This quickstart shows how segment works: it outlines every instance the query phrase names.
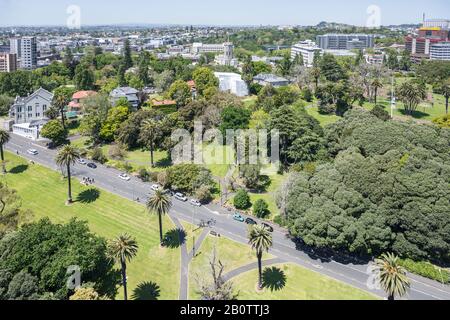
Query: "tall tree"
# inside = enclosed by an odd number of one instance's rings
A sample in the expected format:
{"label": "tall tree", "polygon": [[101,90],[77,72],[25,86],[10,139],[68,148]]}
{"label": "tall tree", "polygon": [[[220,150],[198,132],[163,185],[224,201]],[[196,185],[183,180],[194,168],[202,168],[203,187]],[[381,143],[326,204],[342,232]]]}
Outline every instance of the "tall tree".
{"label": "tall tree", "polygon": [[149,198],[146,205],[147,209],[150,213],[153,213],[158,215],[159,223],[160,243],[162,246],[164,242],[163,238],[162,223],[162,216],[168,213],[172,205],[172,203],[170,199],[161,191],[156,191],[154,195],[153,196]]}
{"label": "tall tree", "polygon": [[131,51],[130,42],[127,38],[124,43],[124,47],[123,64],[126,70],[127,70],[133,66],[133,62],[131,54]]}
{"label": "tall tree", "polygon": [[0,155],[1,157],[3,174],[5,174],[7,173],[6,168],[4,154],[4,145],[10,140],[10,136],[9,132],[3,129],[0,129]]}
{"label": "tall tree", "polygon": [[258,285],[259,289],[262,289],[262,256],[264,252],[268,252],[271,247],[272,247],[273,243],[272,234],[264,227],[259,225],[257,226],[250,227],[248,234],[249,244],[251,245],[252,249],[256,251],[256,254],[258,262]]}
{"label": "tall tree", "polygon": [[80,152],[74,147],[70,145],[66,145],[61,148],[56,157],[56,161],[57,165],[63,167],[65,166],[67,170],[68,188],[68,198],[67,203],[69,204],[73,202],[72,196],[71,179],[71,166],[75,164],[76,160],[80,158]]}
{"label": "tall tree", "polygon": [[126,264],[130,261],[137,255],[138,247],[136,240],[127,234],[121,234],[116,238],[110,241],[108,249],[110,257],[114,259],[118,263],[120,263],[121,267],[122,278],[122,282],[124,290],[124,299],[128,300],[127,288]]}
{"label": "tall tree", "polygon": [[374,103],[376,104],[377,102],[378,90],[384,86],[380,80],[381,79],[376,78],[372,81],[371,86],[373,90],[374,98]]}
{"label": "tall tree", "polygon": [[426,97],[426,87],[424,83],[418,82],[413,80],[409,80],[411,81],[401,84],[397,90],[397,94],[400,101],[404,102],[405,111],[407,114],[412,115],[419,105]]}
{"label": "tall tree", "polygon": [[154,160],[154,152],[161,138],[161,132],[162,134],[161,126],[162,122],[154,119],[146,119],[142,124],[142,128],[140,134],[140,139],[141,143],[145,144],[150,151],[151,165],[153,167],[155,167]]}
{"label": "tall tree", "polygon": [[64,129],[66,129],[65,120],[65,114],[66,108],[72,99],[72,96],[75,90],[71,88],[63,86],[61,86],[54,91],[54,96],[52,102],[52,106],[56,108],[59,112],[61,117],[61,123]]}
{"label": "tall tree", "polygon": [[81,63],[76,67],[75,72],[74,80],[76,85],[79,90],[90,90],[94,89],[95,76],[93,70],[92,71],[92,66],[84,62],[85,63]]}
{"label": "tall tree", "polygon": [[449,103],[450,95],[450,79],[446,81],[441,85],[440,90],[445,99],[446,103],[445,104],[446,110],[446,114],[448,114]]}
{"label": "tall tree", "polygon": [[396,296],[401,297],[405,295],[408,291],[410,287],[410,282],[407,276],[407,273],[405,269],[399,265],[398,257],[391,253],[386,253],[388,254],[383,254],[380,258],[375,260],[375,266],[374,271],[379,279],[380,284],[383,289],[388,295],[388,300],[394,300]]}

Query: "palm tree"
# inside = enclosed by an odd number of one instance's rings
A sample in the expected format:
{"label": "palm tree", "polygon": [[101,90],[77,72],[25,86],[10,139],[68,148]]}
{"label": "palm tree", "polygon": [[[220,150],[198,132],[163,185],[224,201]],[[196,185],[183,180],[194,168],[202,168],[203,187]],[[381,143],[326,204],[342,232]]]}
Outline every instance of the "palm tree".
{"label": "palm tree", "polygon": [[61,166],[65,166],[67,168],[68,188],[68,198],[67,203],[69,204],[73,202],[72,198],[71,185],[71,174],[70,167],[75,164],[76,160],[80,158],[80,154],[78,150],[74,147],[70,145],[66,145],[62,148],[61,148],[56,157],[56,161],[57,165]]}
{"label": "palm tree", "polygon": [[168,213],[172,205],[172,203],[170,199],[161,191],[156,191],[155,195],[149,198],[146,205],[147,209],[150,213],[154,213],[158,215],[159,223],[160,242],[161,246],[163,244],[162,221],[162,215],[164,215]]}
{"label": "palm tree", "polygon": [[445,107],[446,105],[446,114],[448,114],[449,103],[450,95],[450,80],[448,80],[444,82],[441,87],[441,90],[446,102]]}
{"label": "palm tree", "polygon": [[383,289],[388,295],[388,300],[394,300],[396,295],[400,297],[405,295],[410,287],[410,283],[408,278],[406,274],[406,270],[398,264],[398,257],[391,253],[387,253],[382,255],[379,259],[375,259],[375,267],[373,271],[377,274],[380,284]]}
{"label": "palm tree", "polygon": [[371,85],[374,91],[374,99],[375,105],[377,102],[378,90],[383,87],[383,85],[381,81],[377,78],[376,78],[372,81]]}
{"label": "palm tree", "polygon": [[404,103],[406,114],[412,115],[417,108],[420,103],[427,97],[427,93],[425,84],[412,80],[401,84],[397,90],[397,95],[398,99]]}
{"label": "palm tree", "polygon": [[126,266],[127,262],[131,261],[136,255],[138,250],[138,244],[134,238],[127,234],[121,234],[116,238],[110,241],[108,248],[110,257],[116,261],[116,262],[121,264],[122,281],[124,290],[124,299],[127,300],[127,287]]}
{"label": "palm tree", "polygon": [[273,244],[272,235],[265,227],[257,225],[259,226],[250,227],[248,234],[249,244],[251,245],[252,249],[256,251],[256,255],[258,260],[258,269],[259,273],[258,282],[258,288],[262,290],[262,256],[265,250],[267,253]]}
{"label": "palm tree", "polygon": [[154,167],[154,152],[157,142],[160,137],[161,133],[161,129],[160,122],[157,121],[153,119],[148,119],[143,122],[142,128],[140,136],[140,141],[146,145],[149,149],[150,150],[151,162],[151,166]]}
{"label": "palm tree", "polygon": [[10,140],[10,135],[8,131],[1,129],[0,130],[0,153],[1,157],[3,174],[6,174],[6,169],[4,155],[4,150],[3,148],[6,143]]}

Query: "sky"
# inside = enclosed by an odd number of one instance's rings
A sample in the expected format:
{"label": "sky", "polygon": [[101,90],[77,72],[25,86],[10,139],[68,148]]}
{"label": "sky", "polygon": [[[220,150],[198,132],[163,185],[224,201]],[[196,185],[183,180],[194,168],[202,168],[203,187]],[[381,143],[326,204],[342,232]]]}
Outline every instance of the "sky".
{"label": "sky", "polygon": [[[424,12],[428,18],[450,18],[450,5],[449,0],[317,0],[175,0],[17,0],[0,0],[0,26],[35,25],[65,25],[76,16],[76,11],[66,12],[71,5],[77,5],[80,11],[79,20],[82,25],[131,24],[167,24],[198,25],[314,25],[322,21],[344,23],[362,26],[367,25],[367,21],[380,21],[381,25],[386,25],[408,23],[420,23]],[[373,10],[373,5],[378,6],[379,10]]]}

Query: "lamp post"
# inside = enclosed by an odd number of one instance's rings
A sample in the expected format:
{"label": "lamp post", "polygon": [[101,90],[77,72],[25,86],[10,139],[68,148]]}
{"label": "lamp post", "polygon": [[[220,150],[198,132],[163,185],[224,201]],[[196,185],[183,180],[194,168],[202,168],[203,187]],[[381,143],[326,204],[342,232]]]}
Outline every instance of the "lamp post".
{"label": "lamp post", "polygon": [[396,106],[395,88],[394,87],[394,78],[392,75],[391,80],[391,117],[393,120],[394,114],[394,110]]}

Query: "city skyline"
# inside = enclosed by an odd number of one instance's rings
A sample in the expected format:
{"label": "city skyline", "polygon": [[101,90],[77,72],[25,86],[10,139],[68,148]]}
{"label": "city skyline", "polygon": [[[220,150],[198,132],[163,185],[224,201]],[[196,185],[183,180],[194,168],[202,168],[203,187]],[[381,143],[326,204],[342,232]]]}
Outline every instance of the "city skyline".
{"label": "city skyline", "polygon": [[364,26],[378,13],[373,11],[374,6],[379,7],[379,25],[393,25],[415,23],[420,23],[425,12],[427,18],[446,18],[450,16],[450,11],[445,0],[437,0],[425,2],[417,0],[409,1],[403,0],[395,1],[351,0],[345,1],[345,5],[327,0],[316,3],[302,1],[286,0],[260,2],[255,0],[244,1],[230,0],[226,2],[195,0],[189,2],[178,0],[174,0],[165,2],[155,1],[133,0],[126,2],[100,0],[96,1],[78,0],[43,0],[38,2],[29,0],[0,0],[0,26],[65,26],[71,14],[67,12],[69,7],[74,5],[80,7],[80,26],[127,24],[219,25],[315,25],[322,21],[342,23],[360,26]]}

